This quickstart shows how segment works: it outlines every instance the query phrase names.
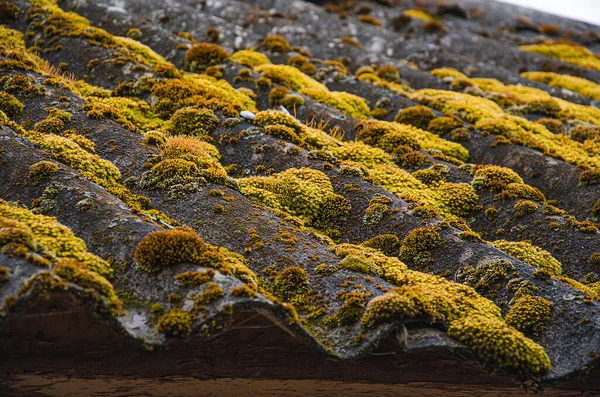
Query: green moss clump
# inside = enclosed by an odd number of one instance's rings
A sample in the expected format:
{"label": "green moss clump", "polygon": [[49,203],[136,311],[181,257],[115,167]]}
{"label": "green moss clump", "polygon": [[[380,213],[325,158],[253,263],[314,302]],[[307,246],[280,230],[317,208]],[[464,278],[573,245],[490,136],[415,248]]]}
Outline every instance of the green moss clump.
{"label": "green moss clump", "polygon": [[443,135],[449,133],[458,128],[463,128],[464,124],[458,117],[452,116],[445,116],[432,119],[424,129],[439,135]]}
{"label": "green moss clump", "polygon": [[338,294],[338,297],[343,301],[343,305],[339,308],[334,316],[330,316],[326,318],[326,324],[330,326],[349,326],[359,321],[363,315],[368,301],[368,295],[361,291],[352,291]]}
{"label": "green moss clump", "polygon": [[0,1],[0,21],[5,22],[12,22],[17,20],[19,15],[20,9],[16,4],[6,1]]}
{"label": "green moss clump", "polygon": [[335,193],[328,177],[322,172],[312,169],[299,169],[291,168],[280,173],[265,177],[252,177],[238,180],[241,192],[253,200],[261,203],[276,210],[283,211],[300,218],[314,227],[333,237],[340,234],[350,213],[350,203],[346,198]]}
{"label": "green moss clump", "polygon": [[136,28],[130,28],[127,33],[127,36],[134,40],[139,40],[141,39],[143,35],[140,29]]}
{"label": "green moss clump", "polygon": [[173,135],[178,135],[197,136],[210,134],[219,123],[219,119],[215,116],[213,111],[209,109],[198,109],[190,107],[186,107],[176,111],[171,118],[167,126],[168,131]]}
{"label": "green moss clump", "polygon": [[600,136],[600,127],[593,127],[580,125],[575,127],[570,130],[570,136],[572,140],[583,143],[587,140],[595,138]]}
{"label": "green moss clump", "polygon": [[272,125],[265,127],[265,133],[269,135],[277,136],[295,144],[299,145],[303,143],[302,139],[298,136],[292,128],[282,125]]}
{"label": "green moss clump", "polygon": [[34,164],[29,167],[29,176],[35,180],[39,180],[49,178],[53,176],[58,172],[58,168],[57,164],[47,161],[41,161]]}
{"label": "green moss clump", "polygon": [[448,335],[468,345],[475,354],[488,365],[496,370],[500,369],[518,373],[525,377],[538,377],[548,372],[551,367],[551,362],[543,348],[527,338],[521,333],[516,331],[501,320],[493,318],[488,318],[481,316],[469,316],[453,322],[448,329]]}
{"label": "green moss clump", "polygon": [[200,43],[198,44],[194,44],[187,52],[184,58],[184,62],[185,66],[188,70],[195,71],[203,70],[210,66],[222,63],[231,57],[229,53],[219,45],[211,43]]}
{"label": "green moss clump", "polygon": [[550,253],[525,241],[515,242],[511,242],[504,240],[498,240],[493,242],[493,245],[497,248],[518,259],[540,270],[545,270],[549,272],[553,275],[560,275],[562,271],[562,264],[554,258]]}
{"label": "green moss clump", "polygon": [[[24,249],[20,249],[18,255],[22,256],[40,266],[47,267],[60,261],[75,260],[83,264],[84,268],[92,271],[103,277],[112,277],[113,271],[109,263],[88,252],[85,242],[74,235],[70,229],[58,223],[55,218],[36,214],[27,209],[0,200],[0,230],[2,230],[0,241],[0,246],[4,245],[3,240],[8,244],[15,243]],[[31,249],[35,254],[30,253]]]}
{"label": "green moss clump", "polygon": [[534,213],[537,211],[538,207],[536,203],[532,201],[528,200],[521,200],[516,203],[514,207],[515,212],[515,216],[519,217],[523,217],[529,214]]}
{"label": "green moss clump", "polygon": [[516,300],[511,306],[505,317],[506,323],[529,336],[538,336],[551,324],[551,319],[552,303],[544,298],[537,296],[524,295]]}
{"label": "green moss clump", "polygon": [[60,119],[56,117],[49,117],[35,124],[34,129],[39,132],[49,134],[58,134],[63,130],[64,126],[64,122]]}
{"label": "green moss clump", "polygon": [[195,299],[194,304],[194,309],[198,311],[201,307],[212,303],[218,299],[224,296],[224,292],[218,283],[214,282],[210,282],[206,287],[199,297]]}
{"label": "green moss clump", "polygon": [[400,242],[397,236],[390,234],[384,234],[382,235],[376,236],[362,243],[363,246],[376,249],[380,251],[384,254],[388,256],[397,256],[399,252]]}
{"label": "green moss clump", "polygon": [[192,324],[195,319],[195,315],[177,308],[174,308],[169,311],[159,318],[156,328],[157,332],[169,337],[185,337],[192,333]]}
{"label": "green moss clump", "polygon": [[165,135],[161,132],[159,131],[153,130],[145,133],[144,134],[144,141],[146,144],[153,145],[160,145],[165,143],[167,139]]}
{"label": "green moss clump", "polygon": [[579,182],[582,186],[586,186],[600,184],[600,168],[594,168],[596,169],[587,170],[582,172],[579,177]]}
{"label": "green moss clump", "polygon": [[166,231],[160,231],[152,232],[141,240],[136,249],[134,256],[138,267],[149,272],[157,272],[173,266],[185,263],[192,264],[202,264],[208,259],[204,255],[207,250],[206,244],[196,233],[189,229],[183,228],[178,228]]}
{"label": "green moss clump", "polygon": [[279,35],[271,35],[264,38],[263,42],[267,49],[274,52],[286,53],[292,50],[292,48],[288,41],[283,37]]}
{"label": "green moss clump", "polygon": [[4,92],[0,92],[0,111],[1,111],[12,120],[17,120],[23,115],[24,106],[19,100],[12,95],[8,93]]}
{"label": "green moss clump", "polygon": [[2,266],[0,266],[0,284],[5,283],[9,281],[9,268]]}
{"label": "green moss clump", "polygon": [[230,290],[230,294],[236,297],[240,297],[251,298],[258,297],[257,289],[256,285],[252,284],[245,284],[245,285],[234,287]]}
{"label": "green moss clump", "polygon": [[306,272],[300,266],[290,266],[279,273],[275,278],[273,285],[273,289],[276,295],[283,300],[287,301],[299,295],[307,293],[309,291],[310,285]]}
{"label": "green moss clump", "polygon": [[562,122],[559,120],[551,118],[544,118],[534,121],[537,123],[543,125],[546,129],[554,134],[565,134],[566,130]]}
{"label": "green moss clump", "polygon": [[394,120],[395,122],[399,123],[412,125],[416,127],[421,129],[426,130],[430,122],[435,119],[435,115],[432,110],[424,106],[412,106],[399,111]]}
{"label": "green moss clump", "polygon": [[212,280],[215,276],[215,272],[213,269],[209,269],[205,271],[196,271],[184,272],[179,274],[175,276],[175,280],[182,286],[186,287],[195,286],[199,286],[208,282]]}
{"label": "green moss clump", "polygon": [[431,252],[442,245],[442,241],[440,235],[435,227],[425,227],[423,228],[417,228],[408,233],[404,239],[400,248],[400,253],[399,257],[403,260],[411,262],[419,267],[430,263],[433,259]]}
{"label": "green moss clump", "polygon": [[523,184],[523,179],[515,172],[509,168],[505,167],[495,166],[485,166],[477,168],[473,176],[472,186],[479,190],[480,189],[500,190],[504,189],[507,185],[512,183]]}
{"label": "green moss clump", "polygon": [[502,259],[492,259],[485,262],[480,266],[476,268],[470,266],[466,266],[459,269],[456,274],[456,281],[473,287],[476,291],[485,296],[494,296],[497,289],[507,282],[509,276],[516,270],[510,261]]}

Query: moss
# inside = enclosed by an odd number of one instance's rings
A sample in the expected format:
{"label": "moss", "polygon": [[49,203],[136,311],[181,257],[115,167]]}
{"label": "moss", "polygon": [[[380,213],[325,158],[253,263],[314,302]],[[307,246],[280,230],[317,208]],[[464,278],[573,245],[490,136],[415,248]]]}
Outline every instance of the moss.
{"label": "moss", "polygon": [[16,4],[6,1],[0,1],[0,21],[7,22],[12,22],[17,20],[19,15],[20,9]]}
{"label": "moss", "polygon": [[143,35],[140,29],[136,28],[130,28],[127,33],[127,36],[135,40],[139,40],[141,39]]}
{"label": "moss", "polygon": [[198,44],[194,44],[187,52],[184,58],[184,63],[186,68],[192,71],[204,70],[206,67],[222,63],[231,56],[227,51],[217,44],[209,43],[200,43]]}
{"label": "moss", "polygon": [[192,333],[192,324],[195,319],[195,315],[177,308],[173,308],[162,316],[160,318],[157,323],[156,329],[158,333],[163,334],[168,337],[185,337]]}
{"label": "moss", "polygon": [[500,288],[507,282],[509,277],[515,270],[515,268],[510,261],[502,259],[492,259],[485,262],[477,268],[470,266],[466,266],[459,269],[456,274],[456,281],[473,287],[476,291],[484,296],[495,296],[496,291]]}
{"label": "moss", "polygon": [[257,278],[247,267],[242,257],[221,247],[215,247],[206,243],[194,232],[188,228],[176,228],[170,230],[153,232],[143,238],[137,246],[134,256],[138,267],[145,271],[153,273],[181,264],[189,264],[214,268],[224,274],[231,274],[243,281],[255,283]]}
{"label": "moss", "polygon": [[528,200],[521,200],[516,203],[514,207],[515,212],[515,216],[520,217],[522,217],[532,213],[536,212],[538,208],[537,204],[532,201]]}
{"label": "moss", "polygon": [[[464,120],[474,124],[486,133],[504,137],[506,142],[512,142],[542,151],[544,154],[559,158],[571,164],[584,167],[600,166],[600,159],[584,150],[579,143],[548,131],[543,125],[515,116],[505,113],[499,105],[488,99],[456,92],[425,89],[409,94],[410,98],[425,105],[432,107],[445,113],[459,116]],[[518,106],[526,106],[532,112],[538,112],[545,110],[538,106],[546,107],[546,111],[558,112],[561,119],[569,120],[578,119],[587,122],[598,123],[600,114],[596,109],[575,104],[552,97],[542,90],[521,86],[506,86],[497,80],[485,79],[470,79],[480,88],[487,92],[501,92],[511,96],[511,101],[517,101]]]}
{"label": "moss", "polygon": [[402,15],[409,16],[407,17],[418,19],[424,21],[430,21],[436,18],[433,17],[433,16],[421,10],[415,9],[409,9],[404,11]]}
{"label": "moss", "polygon": [[363,48],[360,42],[356,39],[352,37],[348,36],[344,36],[340,38],[340,41],[346,44],[359,48]]}
{"label": "moss", "polygon": [[[290,87],[299,93],[326,105],[336,108],[352,117],[359,118],[369,117],[370,109],[368,103],[365,99],[346,92],[331,92],[327,87],[303,73],[298,69],[288,65],[279,65],[265,64],[255,68],[255,70],[264,76]],[[283,80],[276,76],[282,76]]]}
{"label": "moss", "polygon": [[589,139],[592,139],[600,135],[600,128],[580,125],[575,127],[570,130],[570,136],[572,140],[582,143]]}
{"label": "moss", "polygon": [[511,242],[503,240],[498,240],[493,242],[493,245],[497,248],[518,259],[538,269],[547,271],[554,275],[560,275],[562,271],[561,268],[561,263],[554,258],[550,253],[525,241],[515,242]]}
{"label": "moss", "polygon": [[378,19],[370,15],[359,15],[357,19],[361,22],[372,25],[383,27],[383,26],[382,22]]}
{"label": "moss", "polygon": [[600,100],[600,86],[592,81],[579,77],[548,72],[524,72],[520,76],[547,84],[551,86],[557,87],[575,92],[581,95],[598,100]]}
{"label": "moss", "polygon": [[551,323],[551,319],[552,303],[543,297],[525,295],[516,300],[511,306],[505,317],[506,323],[529,336],[539,336]]}
{"label": "moss", "polygon": [[565,134],[566,130],[563,124],[560,120],[549,118],[544,118],[534,121],[537,123],[543,125],[546,129],[554,134]]}
{"label": "moss", "polygon": [[0,266],[0,285],[9,281],[9,276],[10,272],[9,268],[2,266]]}
{"label": "moss", "polygon": [[586,186],[598,184],[600,183],[600,168],[594,168],[596,169],[587,170],[582,172],[579,176],[579,182],[582,186]]}
{"label": "moss", "polygon": [[417,228],[408,233],[403,240],[400,250],[399,257],[403,260],[413,263],[418,267],[428,264],[434,260],[431,252],[442,245],[441,237],[435,227],[426,227],[424,228]]}
{"label": "moss", "polygon": [[279,35],[271,35],[264,38],[263,43],[268,50],[274,52],[286,53],[292,50],[291,46],[285,38]]}
{"label": "moss", "polygon": [[218,283],[214,282],[210,282],[203,291],[200,296],[195,299],[194,304],[194,309],[199,310],[202,306],[210,304],[217,300],[225,295],[224,292]]}
{"label": "moss", "polygon": [[429,108],[422,106],[412,106],[399,111],[394,120],[395,122],[399,123],[412,125],[418,128],[425,130],[428,126],[431,121],[435,118],[435,114]]}
{"label": "moss", "polygon": [[186,107],[176,111],[169,121],[167,128],[171,135],[185,135],[192,136],[209,135],[219,123],[219,119],[215,116],[213,111],[208,109],[197,109],[190,107]]}
{"label": "moss", "polygon": [[574,64],[597,71],[600,71],[600,61],[593,52],[582,46],[571,44],[560,44],[540,44],[519,46],[519,48],[524,51],[528,51],[536,53],[561,60],[562,61]]}
{"label": "moss", "polygon": [[[0,227],[4,236],[12,236],[10,241],[23,243],[28,248],[35,251],[36,255],[31,255],[26,251],[22,253],[26,258],[46,266],[59,261],[72,259],[81,262],[84,267],[104,277],[111,277],[113,272],[109,263],[98,257],[88,252],[85,242],[74,235],[70,229],[60,224],[55,218],[42,215],[37,215],[25,208],[22,208],[4,201],[0,199]],[[10,232],[15,228],[18,232]]]}
{"label": "moss", "polygon": [[380,251],[384,254],[388,256],[397,256],[399,252],[400,242],[397,236],[390,234],[382,234],[374,237],[362,243],[363,246],[376,249]]}
{"label": "moss", "polygon": [[391,82],[400,82],[400,76],[398,71],[396,67],[392,65],[383,65],[377,69],[376,74],[380,79]]}
{"label": "moss", "polygon": [[53,176],[58,172],[58,168],[57,164],[47,161],[41,161],[34,164],[29,167],[29,176],[34,179],[37,180],[45,179],[49,178]]}
{"label": "moss", "polygon": [[179,274],[175,276],[175,280],[182,286],[186,287],[195,286],[199,286],[208,282],[212,280],[215,275],[215,271],[211,269],[204,271],[194,271],[184,272]]}
{"label": "moss", "polygon": [[338,296],[343,302],[342,306],[337,310],[335,316],[330,316],[324,321],[330,326],[349,326],[359,321],[364,313],[368,298],[367,294],[361,291],[353,291],[338,294]]}
{"label": "moss", "polygon": [[63,130],[64,126],[64,122],[60,119],[56,117],[49,117],[35,124],[34,129],[39,132],[49,134],[58,134]]}
{"label": "moss", "polygon": [[459,144],[449,142],[436,135],[409,125],[373,120],[366,120],[358,125],[359,130],[356,139],[373,146],[377,146],[389,153],[393,152],[403,145],[413,150],[420,149],[425,150],[432,149],[441,151],[445,155],[449,156],[461,161],[466,161],[469,155],[467,150]]}
{"label": "moss", "polygon": [[491,165],[489,166],[477,167],[473,175],[472,186],[479,190],[480,189],[501,190],[510,184],[514,183],[519,184],[524,184],[523,179],[515,172],[509,168],[505,167]]}
{"label": "moss", "polygon": [[259,296],[258,295],[256,285],[252,284],[245,284],[245,285],[234,287],[230,290],[230,294],[236,297],[254,298]]}
{"label": "moss", "polygon": [[335,193],[328,177],[320,171],[309,169],[299,169],[291,168],[280,173],[265,177],[252,177],[238,180],[241,192],[254,201],[259,202],[273,209],[287,212],[298,217],[327,234],[334,236],[339,234],[341,229],[345,224],[350,212],[350,205],[347,199]]}
{"label": "moss", "polygon": [[279,273],[275,278],[273,282],[273,289],[276,295],[283,300],[288,301],[298,295],[304,294],[309,291],[310,285],[306,272],[300,266],[290,266]]}
{"label": "moss", "polygon": [[463,127],[464,123],[459,119],[457,117],[443,116],[431,120],[426,127],[420,127],[422,128],[439,135],[443,135],[451,132],[456,129]]}
{"label": "moss", "polygon": [[282,125],[270,125],[265,128],[265,133],[269,135],[280,137],[286,140],[295,144],[300,144],[303,142],[294,131],[292,128]]}
{"label": "moss", "polygon": [[144,141],[146,144],[153,145],[160,145],[165,143],[167,139],[165,135],[161,132],[156,130],[152,130],[145,133],[144,134]]}
{"label": "moss", "polygon": [[0,111],[1,111],[12,120],[18,120],[23,115],[24,105],[16,98],[12,95],[8,93],[4,92],[0,92]]}
{"label": "moss", "polygon": [[53,273],[65,279],[75,283],[85,288],[91,288],[108,298],[111,303],[116,309],[120,304],[119,300],[113,287],[103,276],[87,269],[84,263],[74,260],[65,260],[56,264],[53,268]]}
{"label": "moss", "polygon": [[549,358],[541,346],[537,345],[499,319],[479,316],[469,316],[452,323],[447,331],[450,336],[468,345],[471,349],[481,360],[492,368],[516,372],[526,377],[538,377],[550,371],[551,363]]}
{"label": "moss", "polygon": [[432,20],[424,22],[423,27],[424,32],[429,33],[433,33],[441,31],[445,28],[444,27],[443,23],[439,20]]}

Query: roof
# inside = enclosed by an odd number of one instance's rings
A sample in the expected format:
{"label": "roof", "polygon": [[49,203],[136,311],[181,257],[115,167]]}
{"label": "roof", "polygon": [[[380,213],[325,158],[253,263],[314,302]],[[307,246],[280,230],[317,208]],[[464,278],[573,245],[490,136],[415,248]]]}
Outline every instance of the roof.
{"label": "roof", "polygon": [[[66,367],[86,390],[95,390],[97,380],[110,379],[116,387],[152,389],[156,395],[182,394],[199,387],[221,392],[236,387],[315,391],[345,385],[350,392],[382,393],[393,388],[407,392],[419,381],[432,392],[485,390],[492,394],[519,393],[521,387],[555,393],[595,390],[596,355],[599,349],[600,167],[598,32],[595,26],[523,9],[504,4],[462,0],[457,2],[347,2],[225,1],[200,3],[144,0],[73,3],[38,0],[0,3],[0,163],[0,327],[5,374],[0,380],[15,396],[54,391],[73,396],[61,387]],[[175,386],[164,390],[168,378]]]}

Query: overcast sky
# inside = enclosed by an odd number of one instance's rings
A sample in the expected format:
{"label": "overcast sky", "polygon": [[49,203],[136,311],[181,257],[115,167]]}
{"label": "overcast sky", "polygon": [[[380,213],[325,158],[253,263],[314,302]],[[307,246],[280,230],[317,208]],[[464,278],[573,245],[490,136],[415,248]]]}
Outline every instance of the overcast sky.
{"label": "overcast sky", "polygon": [[503,2],[515,4],[527,7],[573,19],[579,20],[600,25],[600,0],[499,0]]}

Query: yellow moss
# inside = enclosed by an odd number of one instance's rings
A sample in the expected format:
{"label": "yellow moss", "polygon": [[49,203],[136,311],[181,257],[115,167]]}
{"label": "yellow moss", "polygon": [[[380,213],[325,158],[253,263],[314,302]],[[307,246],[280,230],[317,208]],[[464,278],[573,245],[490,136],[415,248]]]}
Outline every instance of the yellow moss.
{"label": "yellow moss", "polygon": [[280,125],[288,127],[294,130],[295,134],[305,143],[311,148],[321,149],[330,146],[337,146],[340,141],[317,128],[312,128],[301,123],[294,117],[284,112],[269,110],[257,113],[254,122],[257,126],[265,127],[275,125]]}
{"label": "yellow moss", "polygon": [[339,160],[347,160],[357,162],[367,167],[372,167],[379,164],[393,164],[391,157],[386,152],[379,148],[373,147],[361,142],[344,142],[343,146],[330,147],[329,151]]}
{"label": "yellow moss", "polygon": [[524,51],[528,51],[536,53],[561,60],[562,61],[578,65],[587,68],[600,71],[600,60],[593,52],[582,46],[571,44],[537,44],[533,45],[528,45],[520,46],[519,48]]}
{"label": "yellow moss", "polygon": [[263,64],[254,68],[260,74],[278,73],[282,74],[288,78],[290,82],[290,88],[319,102],[338,109],[352,117],[359,118],[363,118],[368,117],[370,111],[368,103],[365,99],[345,92],[331,92],[327,87],[303,73],[298,69],[292,66],[286,65]]}
{"label": "yellow moss", "polygon": [[600,85],[597,84],[589,80],[583,78],[549,72],[524,72],[520,76],[547,84],[551,86],[562,88],[575,92],[583,96],[586,96],[600,101]]}
{"label": "yellow moss", "polygon": [[29,247],[37,252],[52,263],[65,259],[74,259],[82,262],[85,267],[105,277],[111,277],[113,272],[109,263],[88,252],[85,242],[74,235],[70,229],[60,224],[56,218],[34,214],[26,208],[19,207],[0,199],[0,230],[7,226],[13,227],[27,232],[31,237]]}
{"label": "yellow moss", "polygon": [[[540,124],[532,122],[523,118],[506,114],[499,105],[488,99],[455,92],[429,89],[417,91],[411,95],[411,99],[437,109],[443,112],[453,114],[470,123],[474,123],[486,133],[504,136],[515,142],[541,151],[545,154],[562,159],[569,163],[584,167],[600,166],[600,149],[593,146],[588,150],[581,144],[572,140],[567,136],[553,134]],[[550,97],[560,108],[560,112],[568,119],[574,118],[583,119],[592,122],[598,109],[574,104]],[[522,93],[528,90],[534,90],[527,87],[520,87],[518,92]]]}
{"label": "yellow moss", "polygon": [[158,333],[171,337],[183,337],[187,336],[191,333],[193,322],[196,318],[194,314],[182,310],[178,308],[173,308],[162,316],[158,321],[156,329]]}
{"label": "yellow moss", "polygon": [[515,242],[511,242],[504,240],[497,240],[492,243],[495,247],[520,260],[538,269],[547,271],[554,275],[561,275],[562,271],[562,264],[557,260],[548,252],[525,241]]}
{"label": "yellow moss", "polygon": [[25,43],[23,33],[6,27],[4,25],[0,25],[0,44],[10,49],[16,49],[25,50]]}
{"label": "yellow moss", "polygon": [[428,205],[437,209],[441,217],[447,220],[451,220],[461,216],[467,216],[470,212],[480,208],[479,199],[475,191],[470,185],[459,183],[444,182],[434,186],[429,186],[423,183],[404,170],[388,165],[378,165],[369,170],[369,179],[376,184],[406,200]]}
{"label": "yellow moss", "polygon": [[409,10],[405,10],[402,14],[403,15],[413,18],[419,19],[423,21],[431,21],[435,19],[433,16],[423,11],[415,9],[407,9]]}
{"label": "yellow moss", "polygon": [[241,64],[245,66],[254,67],[266,64],[271,64],[270,60],[265,54],[252,50],[241,50],[234,53],[230,58],[235,62]]}
{"label": "yellow moss", "polygon": [[517,372],[524,376],[538,377],[548,372],[551,367],[551,362],[544,349],[499,319],[479,316],[468,316],[454,322],[449,326],[448,335],[468,345],[480,359],[493,368]]}
{"label": "yellow moss", "polygon": [[551,323],[551,317],[552,303],[543,297],[525,295],[516,300],[507,313],[505,317],[506,323],[527,335],[536,336],[540,335]]}
{"label": "yellow moss", "polygon": [[444,140],[437,135],[410,125],[396,123],[376,120],[366,120],[360,124],[361,130],[357,136],[357,140],[361,140],[368,144],[380,147],[388,152],[392,152],[399,145],[408,145],[415,149],[419,148],[423,150],[427,150],[431,149],[440,151],[444,154],[461,161],[466,161],[469,156],[468,152],[462,145]]}
{"label": "yellow moss", "polygon": [[464,74],[453,68],[439,68],[431,71],[430,73],[435,76],[442,78],[461,79],[469,79],[467,78],[469,77]]}
{"label": "yellow moss", "polygon": [[[497,368],[521,372],[527,375],[540,375],[550,370],[550,362],[542,347],[537,345],[517,331],[505,324],[501,317],[500,309],[490,301],[480,296],[470,287],[452,282],[437,276],[410,270],[396,258],[387,257],[377,250],[349,244],[336,245],[332,249],[341,259],[339,267],[379,277],[399,287],[391,292],[371,300],[361,320],[362,325],[368,329],[385,322],[396,321],[407,322],[411,321],[447,324],[450,336],[461,341],[470,347],[481,359]],[[504,349],[500,341],[509,341],[510,350]]]}
{"label": "yellow moss", "polygon": [[152,112],[148,103],[137,98],[125,97],[101,97],[87,96],[87,103],[84,109],[92,111],[92,116],[88,111],[88,116],[95,118],[106,117],[111,118],[122,124],[127,128],[132,124],[138,129],[142,131],[147,131],[160,128],[164,123],[157,115]]}
{"label": "yellow moss", "polygon": [[[241,256],[231,252],[222,247],[216,247],[206,243],[192,230],[188,228],[176,228],[170,230],[153,232],[144,237],[137,246],[134,256],[138,267],[151,273],[155,273],[171,267],[183,264],[211,267],[225,274],[231,274],[243,281],[256,284],[256,276],[246,265],[245,260]],[[183,277],[183,281],[189,281],[189,277]]]}
{"label": "yellow moss", "polygon": [[273,209],[287,212],[302,219],[311,225],[329,235],[335,236],[340,233],[340,229],[344,226],[350,211],[350,205],[347,199],[340,195],[334,193],[330,180],[324,173],[311,169],[299,169],[291,168],[280,173],[265,177],[251,177],[238,180],[241,192],[251,199]]}

